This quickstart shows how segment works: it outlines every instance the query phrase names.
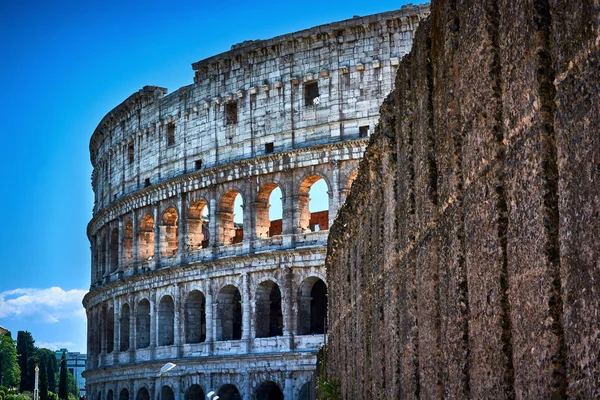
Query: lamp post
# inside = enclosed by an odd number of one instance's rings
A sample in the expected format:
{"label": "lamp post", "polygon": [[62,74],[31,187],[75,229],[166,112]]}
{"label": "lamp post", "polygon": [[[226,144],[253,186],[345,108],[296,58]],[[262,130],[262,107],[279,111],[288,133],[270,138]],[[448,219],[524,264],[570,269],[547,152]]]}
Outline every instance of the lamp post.
{"label": "lamp post", "polygon": [[158,374],[159,379],[160,377],[159,386],[159,392],[157,398],[161,400],[162,394],[162,386],[163,388],[162,381],[162,375],[166,373],[175,367],[176,367],[176,364],[169,362],[162,366]]}

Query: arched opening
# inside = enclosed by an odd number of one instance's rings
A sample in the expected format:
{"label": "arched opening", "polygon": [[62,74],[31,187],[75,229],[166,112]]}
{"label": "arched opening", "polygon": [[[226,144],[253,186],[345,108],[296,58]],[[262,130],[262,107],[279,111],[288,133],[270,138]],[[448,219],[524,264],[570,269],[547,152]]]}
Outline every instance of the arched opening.
{"label": "arched opening", "polygon": [[187,297],[185,305],[185,333],[186,343],[198,343],[206,341],[206,325],[205,302],[205,296],[200,291],[194,290]]}
{"label": "arched opening", "polygon": [[210,242],[209,221],[209,211],[208,206],[204,200],[198,200],[191,205],[189,209],[187,223],[188,221],[187,244],[187,248],[191,251],[197,250],[208,247]]}
{"label": "arched opening", "polygon": [[154,219],[150,214],[146,214],[142,219],[140,226],[139,243],[139,255],[141,261],[149,261],[154,255]]}
{"label": "arched opening", "polygon": [[165,211],[162,218],[162,222],[160,230],[161,257],[170,257],[176,255],[178,248],[178,226],[177,228],[178,215],[176,209],[172,207],[168,207]]}
{"label": "arched opening", "polygon": [[265,381],[256,389],[255,394],[255,400],[284,400],[283,394],[281,390],[278,385],[271,381]]}
{"label": "arched opening", "polygon": [[102,400],[102,394],[100,390],[97,394],[97,398],[98,400]]}
{"label": "arched opening", "polygon": [[216,340],[220,341],[233,340],[237,340],[241,339],[242,333],[242,320],[241,297],[239,290],[234,285],[229,285],[222,288],[218,295],[218,308],[216,324],[217,330],[217,336]]}
{"label": "arched opening", "polygon": [[282,192],[278,185],[273,183],[263,185],[259,191],[255,205],[256,213],[256,234],[258,238],[265,238],[283,234],[282,233]]}
{"label": "arched opening", "polygon": [[128,389],[125,388],[120,391],[119,400],[129,400],[129,394]]}
{"label": "arched opening", "polygon": [[113,308],[109,308],[106,320],[107,341],[106,346],[106,350],[107,354],[113,353],[114,348],[114,339],[115,335],[114,328],[115,330],[114,323],[114,312]]}
{"label": "arched opening", "polygon": [[316,400],[317,398],[316,393],[316,389],[314,384],[311,380],[302,386],[299,395],[299,400]]}
{"label": "arched opening", "polygon": [[281,293],[278,285],[270,280],[260,284],[257,289],[256,298],[256,312],[255,316],[256,338],[266,337],[281,336],[283,333],[283,319],[281,303]]}
{"label": "arched opening", "polygon": [[125,388],[121,390],[119,396],[119,400],[129,400],[129,393],[128,389]]}
{"label": "arched opening", "polygon": [[299,189],[298,200],[299,227],[302,232],[313,232],[329,229],[329,199],[327,183],[318,175],[312,175],[304,179],[301,184]]}
{"label": "arched opening", "polygon": [[354,171],[349,177],[346,184],[346,189],[348,192],[351,188],[358,174],[358,171]]}
{"label": "arched opening", "polygon": [[219,211],[219,222],[220,232],[219,239],[222,244],[226,245],[240,243],[243,241],[244,234],[243,225],[243,206],[243,199],[240,193],[234,190],[231,190],[222,195]]}
{"label": "arched opening", "polygon": [[114,396],[113,395],[113,391],[111,390],[110,389],[107,393],[106,399],[109,400],[113,400]]}
{"label": "arched opening", "polygon": [[97,312],[95,316],[95,328],[93,334],[92,350],[92,354],[96,355],[100,355],[101,351],[102,335],[102,326],[103,326],[101,318],[102,316],[102,312]]}
{"label": "arched opening", "polygon": [[325,284],[321,279],[314,277],[306,279],[301,286],[300,292],[298,320],[298,330],[300,335],[311,334],[323,334],[325,330],[327,314],[327,289]]}
{"label": "arched opening", "polygon": [[125,223],[124,227],[123,244],[123,265],[126,266],[131,265],[133,261],[133,224],[130,220]]}
{"label": "arched opening", "polygon": [[99,281],[101,281],[106,272],[106,264],[107,244],[106,237],[103,235],[101,239],[99,253],[99,265],[97,279]]}
{"label": "arched opening", "polygon": [[150,400],[150,398],[148,390],[145,388],[143,387],[139,389],[136,398],[136,400]]}
{"label": "arched opening", "polygon": [[110,239],[110,271],[115,272],[118,268],[118,251],[119,237],[118,228],[114,228],[111,232]]}
{"label": "arched opening", "polygon": [[168,386],[166,385],[162,387],[161,390],[160,400],[174,400],[174,394],[173,390]]}
{"label": "arched opening", "polygon": [[174,303],[172,297],[167,295],[160,300],[158,312],[158,345],[163,346],[174,345]]}
{"label": "arched opening", "polygon": [[148,300],[144,299],[138,303],[136,311],[136,344],[138,349],[145,348],[149,347],[150,341],[150,304]]}
{"label": "arched opening", "polygon": [[124,304],[121,309],[120,324],[120,351],[125,351],[129,350],[130,344],[130,308],[128,304]]}
{"label": "arched opening", "polygon": [[230,384],[226,384],[222,386],[221,386],[217,394],[218,397],[219,395],[219,400],[241,400],[242,398],[238,390],[234,385]]}
{"label": "arched opening", "polygon": [[187,400],[205,400],[205,397],[204,392],[200,386],[196,384],[192,384],[185,393],[184,399]]}

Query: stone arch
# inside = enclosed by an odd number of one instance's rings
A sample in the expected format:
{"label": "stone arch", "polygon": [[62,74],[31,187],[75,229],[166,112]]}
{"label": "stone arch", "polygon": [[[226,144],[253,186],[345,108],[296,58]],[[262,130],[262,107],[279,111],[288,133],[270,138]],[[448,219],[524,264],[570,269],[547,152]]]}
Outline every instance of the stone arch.
{"label": "stone arch", "polygon": [[101,281],[106,272],[106,265],[107,259],[106,261],[107,249],[107,240],[105,235],[103,234],[101,237],[100,241],[99,258],[99,266],[97,280]]}
{"label": "stone arch", "polygon": [[254,398],[257,400],[283,400],[284,398],[283,394],[281,390],[277,384],[271,381],[264,381],[255,391]]}
{"label": "stone arch", "polygon": [[216,341],[237,340],[241,339],[242,333],[242,319],[241,296],[239,291],[234,285],[226,285],[219,291],[218,298],[217,316],[216,323],[217,330]]}
{"label": "stone arch", "polygon": [[107,336],[106,350],[107,354],[113,353],[114,349],[115,328],[114,319],[114,310],[111,306],[108,310],[106,317],[106,338]]}
{"label": "stone arch", "polygon": [[154,218],[149,214],[145,214],[142,218],[140,225],[139,242],[139,255],[141,261],[146,261],[150,259],[154,256]]}
{"label": "stone arch", "polygon": [[92,337],[93,337],[92,350],[92,354],[96,355],[100,355],[101,351],[102,335],[102,329],[103,325],[102,318],[102,310],[98,309],[95,313],[94,323],[95,327],[95,331]]}
{"label": "stone arch", "polygon": [[298,397],[299,400],[315,400],[317,399],[316,392],[316,388],[314,383],[312,380],[303,384],[301,388],[300,389]]}
{"label": "stone arch", "polygon": [[204,294],[201,291],[193,290],[188,295],[184,306],[185,310],[184,320],[185,326],[185,337],[186,343],[198,343],[206,341],[206,313],[205,309],[206,303]]}
{"label": "stone arch", "polygon": [[[298,213],[298,221],[299,227],[302,232],[306,232],[329,229],[329,186],[326,180],[320,174],[314,174],[306,177],[301,181],[298,191],[297,201]],[[311,196],[320,198],[322,202],[327,202],[327,207],[317,207],[325,209],[321,210],[311,210]],[[323,182],[323,187],[317,187],[322,185],[316,182]],[[319,186],[314,186],[316,184]]]}
{"label": "stone arch", "polygon": [[166,385],[165,385],[161,387],[160,400],[175,400],[175,398],[173,390],[170,386]]}
{"label": "stone arch", "polygon": [[255,316],[256,338],[267,337],[281,336],[283,332],[282,296],[279,286],[270,279],[259,284],[256,290]]}
{"label": "stone arch", "polygon": [[160,233],[161,257],[170,257],[176,255],[178,248],[178,214],[177,210],[171,206],[166,209],[163,214],[160,229]]}
{"label": "stone arch", "polygon": [[136,396],[136,400],[150,400],[150,396],[147,388],[143,387],[141,387],[138,391]]}
{"label": "stone arch", "polygon": [[127,388],[123,388],[120,392],[119,396],[119,400],[129,400],[129,392]]}
{"label": "stone arch", "polygon": [[219,239],[221,244],[228,245],[242,242],[244,237],[244,231],[243,222],[236,222],[235,205],[239,195],[242,203],[242,212],[241,221],[244,219],[243,212],[243,208],[245,203],[242,195],[240,191],[233,189],[234,190],[229,190],[222,195],[218,211],[219,233]]}
{"label": "stone arch", "polygon": [[350,174],[346,182],[346,189],[348,192],[351,188],[354,181],[358,175],[358,171],[354,171],[354,172]]}
{"label": "stone arch", "polygon": [[205,400],[205,395],[203,390],[200,385],[196,384],[192,384],[186,391],[184,396],[184,400]]}
{"label": "stone arch", "polygon": [[187,221],[187,239],[186,243],[187,247],[190,251],[208,247],[210,242],[209,221],[209,206],[205,200],[197,200],[189,207]]}
{"label": "stone arch", "polygon": [[106,400],[114,400],[114,396],[113,391],[112,389],[109,389],[106,396]]}
{"label": "stone arch", "polygon": [[[255,204],[256,234],[257,238],[265,238],[282,234],[282,218],[283,206],[282,197],[283,197],[281,189],[277,183],[269,183],[262,185],[257,195]],[[277,209],[282,211],[278,218],[274,217],[272,220],[270,213],[272,204]],[[279,199],[275,199],[273,195],[279,196]]]}
{"label": "stone arch", "polygon": [[119,232],[118,228],[114,228],[111,230],[110,241],[110,246],[109,250],[110,254],[110,273],[117,271],[119,265],[118,261],[119,257],[118,251],[119,243]]}
{"label": "stone arch", "polygon": [[150,303],[147,299],[143,299],[138,302],[136,309],[136,344],[138,349],[147,348],[150,344]]}
{"label": "stone arch", "polygon": [[219,389],[217,393],[218,397],[219,395],[219,400],[241,400],[242,398],[240,393],[236,386],[232,384],[223,384]]}
{"label": "stone arch", "polygon": [[126,303],[121,306],[120,323],[120,331],[119,335],[120,341],[120,351],[125,351],[129,350],[130,346],[130,318],[131,318],[129,305]]}
{"label": "stone arch", "polygon": [[124,225],[123,244],[123,265],[126,266],[132,264],[133,260],[133,224],[131,220],[127,220]]}
{"label": "stone arch", "polygon": [[103,392],[99,391],[97,393],[97,398],[98,400],[102,400],[102,393]]}
{"label": "stone arch", "polygon": [[322,279],[313,276],[308,278],[303,281],[300,287],[298,313],[298,334],[304,335],[307,334],[321,334],[325,333],[327,313],[327,289],[326,285]]}
{"label": "stone arch", "polygon": [[158,308],[158,346],[168,346],[174,344],[174,321],[175,311],[173,298],[169,295],[164,295],[160,300]]}

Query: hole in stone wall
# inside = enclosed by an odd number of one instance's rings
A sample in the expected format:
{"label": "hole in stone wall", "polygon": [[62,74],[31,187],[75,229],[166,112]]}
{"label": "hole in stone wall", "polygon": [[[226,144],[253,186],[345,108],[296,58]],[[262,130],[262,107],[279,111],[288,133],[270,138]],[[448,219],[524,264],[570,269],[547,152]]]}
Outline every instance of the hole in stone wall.
{"label": "hole in stone wall", "polygon": [[168,346],[174,344],[174,303],[172,297],[166,294],[160,301],[158,309],[158,346]]}
{"label": "hole in stone wall", "polygon": [[187,297],[185,305],[185,335],[186,343],[197,343],[204,342],[206,338],[206,326],[205,303],[205,296],[200,291],[194,290]]}
{"label": "hole in stone wall", "polygon": [[149,187],[151,185],[151,181],[150,178],[146,178],[144,182],[144,187]]}
{"label": "hole in stone wall", "polygon": [[235,340],[241,339],[242,333],[242,320],[241,297],[239,290],[234,285],[227,285],[221,289],[218,295],[217,323],[217,336],[216,340],[220,341]]}
{"label": "hole in stone wall", "polygon": [[202,160],[196,160],[195,163],[195,168],[196,170],[200,170],[202,167]]}
{"label": "hole in stone wall", "polygon": [[266,154],[273,153],[274,151],[274,143],[272,142],[268,142],[270,143],[265,143],[265,152]]}
{"label": "hole in stone wall", "polygon": [[238,111],[237,102],[230,102],[225,105],[225,123],[226,125],[237,124],[238,120]]}
{"label": "hole in stone wall", "polygon": [[144,299],[137,304],[136,319],[136,340],[137,348],[139,349],[148,347],[150,343],[150,304],[148,300]]}
{"label": "hole in stone wall", "polygon": [[315,105],[319,103],[319,98],[318,81],[311,81],[313,82],[308,82],[304,84],[304,94],[305,106],[310,106]]}
{"label": "hole in stone wall", "polygon": [[120,351],[125,351],[129,350],[130,344],[129,335],[130,337],[130,309],[128,304],[124,304],[121,309],[120,324]]}
{"label": "hole in stone wall", "polygon": [[134,161],[134,153],[135,155],[134,148],[134,144],[132,143],[131,142],[128,146],[128,158],[129,164],[132,164]]}
{"label": "hole in stone wall", "polygon": [[367,125],[365,126],[360,126],[359,129],[359,136],[362,137],[367,137],[369,132],[369,126]]}
{"label": "hole in stone wall", "polygon": [[175,124],[173,123],[169,123],[167,126],[167,145],[170,146],[174,145],[175,143]]}

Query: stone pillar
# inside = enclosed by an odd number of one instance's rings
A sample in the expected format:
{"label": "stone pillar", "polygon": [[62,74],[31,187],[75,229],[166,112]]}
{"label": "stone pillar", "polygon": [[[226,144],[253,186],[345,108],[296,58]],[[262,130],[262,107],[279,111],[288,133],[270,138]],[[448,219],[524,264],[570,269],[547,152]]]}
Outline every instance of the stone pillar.
{"label": "stone pillar", "polygon": [[247,340],[251,338],[252,330],[250,325],[251,321],[250,293],[249,280],[247,273],[243,273],[242,276],[242,291],[241,295],[242,299],[242,339]]}
{"label": "stone pillar", "polygon": [[291,266],[287,265],[283,266],[282,264],[282,269],[283,285],[281,288],[283,304],[282,305],[282,310],[284,322],[283,331],[283,335],[286,336],[292,335],[294,332],[293,303],[293,272]]}
{"label": "stone pillar", "polygon": [[182,307],[183,291],[184,289],[182,284],[178,284],[177,288],[174,292],[174,299],[173,297],[174,305],[174,345],[179,347],[183,344],[182,337]]}
{"label": "stone pillar", "polygon": [[285,375],[285,380],[283,393],[285,399],[291,399],[293,398],[294,388],[292,373],[288,371]]}
{"label": "stone pillar", "polygon": [[158,315],[156,304],[156,291],[153,289],[151,289],[150,298],[150,341],[149,348],[155,348],[157,341],[158,322],[157,313]]}
{"label": "stone pillar", "polygon": [[132,262],[134,266],[134,272],[137,273],[137,266],[139,262],[139,229],[138,216],[136,210],[132,214]]}
{"label": "stone pillar", "polygon": [[204,292],[205,296],[205,307],[206,329],[206,342],[214,342],[214,332],[213,303],[213,299],[212,292],[210,286],[210,278],[205,280],[205,288]]}
{"label": "stone pillar", "polygon": [[160,262],[162,254],[161,249],[161,228],[163,228],[161,224],[159,212],[159,205],[157,202],[154,207],[153,213],[154,219],[154,254],[153,259],[154,269],[160,268]]}
{"label": "stone pillar", "polygon": [[334,221],[340,206],[340,201],[339,196],[340,192],[339,185],[339,165],[340,163],[337,159],[331,162],[332,167],[331,180],[331,186],[329,196],[329,220],[328,225],[330,229]]}
{"label": "stone pillar", "polygon": [[187,217],[188,211],[185,207],[187,194],[185,193],[181,193],[178,197],[177,203],[178,211],[178,223],[177,221],[178,229],[178,264],[181,265],[186,263],[188,250],[186,245],[187,229]]}
{"label": "stone pillar", "polygon": [[215,198],[216,194],[213,189],[212,194],[209,203],[210,203],[209,210],[209,229],[210,241],[209,245],[212,247],[218,246],[219,242],[219,224],[217,218],[217,199]]}
{"label": "stone pillar", "polygon": [[294,216],[294,208],[293,195],[295,191],[294,185],[293,174],[291,171],[286,171],[284,181],[282,187],[282,235],[289,235],[295,233]]}

